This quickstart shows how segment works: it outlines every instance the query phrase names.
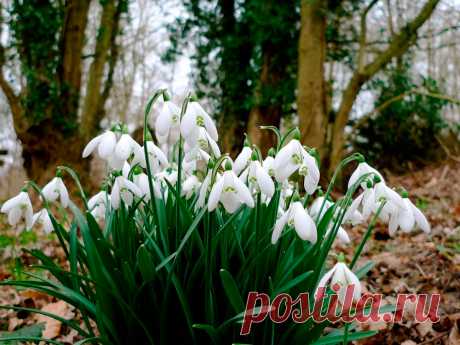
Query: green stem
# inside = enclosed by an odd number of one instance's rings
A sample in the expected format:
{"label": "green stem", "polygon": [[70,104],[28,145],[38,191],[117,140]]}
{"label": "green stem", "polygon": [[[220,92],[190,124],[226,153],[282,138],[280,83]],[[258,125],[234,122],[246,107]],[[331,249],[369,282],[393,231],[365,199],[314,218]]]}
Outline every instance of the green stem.
{"label": "green stem", "polygon": [[382,201],[379,206],[378,210],[377,211],[373,217],[361,242],[356,251],[350,264],[350,269],[352,269],[356,263],[364,247],[364,246],[370,237],[371,233],[375,226],[379,216],[383,208],[386,203],[386,201]]}

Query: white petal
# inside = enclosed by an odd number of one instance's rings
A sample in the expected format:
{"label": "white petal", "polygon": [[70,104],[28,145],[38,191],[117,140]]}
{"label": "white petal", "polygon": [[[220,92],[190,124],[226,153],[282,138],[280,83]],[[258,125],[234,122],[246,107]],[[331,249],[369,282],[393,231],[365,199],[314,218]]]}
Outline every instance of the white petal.
{"label": "white petal", "polygon": [[281,235],[282,231],[284,228],[287,222],[288,218],[288,212],[284,212],[280,218],[278,218],[275,224],[274,229],[272,233],[272,237],[271,240],[272,244],[276,244],[276,243]]}
{"label": "white petal", "polygon": [[24,192],[20,192],[19,194],[12,198],[8,200],[2,205],[1,212],[5,213],[24,202],[26,193]]}
{"label": "white petal", "polygon": [[317,242],[317,232],[315,224],[304,208],[300,202],[295,202],[293,206],[294,218],[294,227],[299,237],[303,240],[307,240],[313,244]]}
{"label": "white petal", "polygon": [[8,223],[12,226],[16,225],[20,220],[22,216],[22,212],[20,208],[14,207],[16,208],[11,208],[8,213]]}
{"label": "white petal", "polygon": [[101,158],[106,159],[113,154],[116,144],[116,134],[111,131],[107,131],[102,135],[98,149],[98,153]]}
{"label": "white petal", "polygon": [[134,147],[133,142],[134,140],[127,134],[123,134],[120,139],[116,145],[115,150],[115,154],[119,161],[120,160],[127,160],[133,151]]}
{"label": "white petal", "polygon": [[236,194],[237,193],[231,192],[223,192],[221,196],[220,200],[226,211],[231,214],[235,212],[241,205],[241,201]]}
{"label": "white petal", "polygon": [[353,293],[353,298],[356,302],[361,296],[361,290],[362,292],[361,284],[357,276],[346,266],[344,268],[344,273],[345,271],[346,278],[349,284],[354,286]]}
{"label": "white petal", "polygon": [[400,209],[398,215],[398,221],[399,225],[404,232],[410,232],[414,227],[415,223],[415,219],[410,206],[407,200],[409,199],[405,198],[403,200],[405,207]]}
{"label": "white petal", "polygon": [[350,239],[348,233],[340,226],[337,233],[337,238],[342,242],[346,244],[350,243]]}
{"label": "white petal", "polygon": [[54,177],[48,184],[43,187],[42,192],[42,193],[46,200],[51,202],[56,201],[59,197],[59,181],[57,177]]}
{"label": "white petal", "polygon": [[143,193],[142,192],[136,184],[135,184],[131,181],[127,179],[124,179],[123,183],[125,187],[135,195],[138,197],[142,197]]}
{"label": "white petal", "polygon": [[249,207],[251,208],[254,207],[254,201],[250,192],[247,186],[237,177],[233,171],[226,171],[228,172],[232,175],[234,187],[236,188],[239,199]]}
{"label": "white petal", "polygon": [[83,151],[82,156],[84,158],[88,157],[96,148],[99,144],[101,140],[102,136],[102,134],[101,134],[92,139],[85,147]]}
{"label": "white petal", "polygon": [[275,190],[275,186],[273,181],[265,170],[260,166],[259,167],[256,171],[256,176],[257,182],[262,193],[266,195],[270,199],[273,195]]}
{"label": "white petal", "polygon": [[331,278],[335,271],[336,267],[335,265],[332,269],[325,273],[321,279],[318,284],[318,287],[326,287],[328,284],[328,282]]}
{"label": "white petal", "polygon": [[224,184],[224,178],[220,177],[215,183],[211,190],[208,201],[208,211],[212,211],[217,208],[219,200],[221,196]]}
{"label": "white petal", "polygon": [[431,227],[424,214],[411,202],[411,205],[412,211],[414,215],[416,223],[420,229],[426,233],[428,233],[431,231]]}
{"label": "white petal", "polygon": [[67,208],[69,204],[69,197],[67,189],[64,183],[60,177],[59,180],[57,183],[59,190],[61,205],[65,208]]}
{"label": "white petal", "polygon": [[118,178],[117,178],[114,183],[111,193],[111,204],[114,209],[118,209],[120,205],[120,188],[118,180]]}
{"label": "white petal", "polygon": [[252,151],[253,150],[249,147],[245,146],[239,154],[235,160],[234,164],[233,165],[233,170],[238,176],[242,170],[246,167],[251,157]]}

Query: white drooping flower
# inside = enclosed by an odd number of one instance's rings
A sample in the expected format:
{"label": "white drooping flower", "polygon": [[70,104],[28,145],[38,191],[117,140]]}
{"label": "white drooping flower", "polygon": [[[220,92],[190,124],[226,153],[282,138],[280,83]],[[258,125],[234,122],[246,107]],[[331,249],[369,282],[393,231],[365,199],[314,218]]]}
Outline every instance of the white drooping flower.
{"label": "white drooping flower", "polygon": [[[146,142],[147,152],[147,156],[148,154],[150,168],[153,174],[158,173],[165,169],[168,165],[168,160],[166,156],[162,150],[151,141],[150,140]],[[141,167],[146,168],[146,161],[145,157],[144,146],[139,145],[134,152],[134,157],[130,164],[134,165],[139,164]]]}
{"label": "white drooping flower", "polygon": [[410,232],[417,226],[426,233],[430,232],[431,228],[426,218],[423,214],[412,202],[408,197],[403,198],[404,207],[399,207],[396,212],[391,215],[389,225],[389,232],[391,236],[396,232],[399,227],[402,231],[407,233]]}
{"label": "white drooping flower", "polygon": [[250,161],[252,153],[252,149],[248,146],[244,146],[241,152],[239,153],[234,162],[233,167],[234,172],[238,175],[246,168]]}
{"label": "white drooping flower", "polygon": [[273,168],[274,162],[274,157],[270,156],[267,156],[263,162],[262,167],[263,165],[263,167],[271,177],[275,177],[275,172]]}
{"label": "white drooping flower", "polygon": [[254,193],[261,192],[264,200],[267,202],[269,202],[273,195],[275,191],[275,186],[273,181],[267,172],[262,166],[258,160],[251,160],[248,167],[246,168],[240,176],[240,178],[243,182],[247,182],[250,190]]}
{"label": "white drooping flower", "polygon": [[[326,199],[325,198],[324,196],[320,196],[315,199],[311,205],[309,209],[309,213],[313,219],[320,221],[323,217],[329,208],[333,206],[335,204],[331,201]],[[321,210],[321,216],[320,213],[320,209]],[[322,211],[321,209],[323,206]],[[324,202],[324,207],[323,205]]]}
{"label": "white drooping flower", "polygon": [[[333,206],[334,206],[334,202],[328,200],[323,196],[316,198],[310,207],[309,213],[314,220],[318,220],[318,224],[324,216],[327,211]],[[336,237],[338,240],[346,244],[350,243],[350,239],[348,234],[345,229],[341,226],[339,226]],[[328,229],[326,233],[326,237],[332,231],[334,224],[337,220],[334,219],[340,214],[340,206],[337,211],[335,211],[336,215],[332,218],[328,226]],[[341,224],[348,222],[347,221],[347,217],[346,212]],[[320,206],[323,206],[322,211]],[[319,215],[321,210],[321,213],[321,217]]]}
{"label": "white drooping flower", "polygon": [[347,289],[348,285],[353,287],[353,295],[352,297],[354,301],[358,301],[361,296],[362,287],[360,282],[358,278],[347,266],[347,265],[339,261],[333,268],[326,273],[324,275],[321,279],[318,284],[318,288],[327,286],[334,287],[335,284],[338,284],[339,289],[337,293],[339,301],[343,304],[344,303]]}
{"label": "white drooping flower", "polygon": [[106,191],[100,191],[88,200],[88,208],[95,219],[103,219],[105,218],[106,210],[110,202],[110,197]]}
{"label": "white drooping flower", "polygon": [[254,201],[248,188],[236,175],[233,170],[226,170],[213,186],[210,193],[208,203],[208,209],[210,212],[217,208],[220,201],[225,209],[228,213],[234,213],[242,204],[246,204],[250,208],[254,207]]}
{"label": "white drooping flower", "polygon": [[115,149],[114,153],[117,160],[121,161],[125,161],[135,152],[141,149],[141,146],[128,134],[122,134],[115,147]]}
{"label": "white drooping flower", "polygon": [[[211,182],[212,176],[212,170],[209,170],[201,185],[199,189],[199,193],[197,201],[195,205],[195,210],[201,209],[205,207],[206,197],[210,191]],[[215,179],[219,179],[221,176],[218,172]]]}
{"label": "white drooping flower", "polygon": [[33,224],[33,210],[31,201],[28,194],[24,190],[14,197],[6,201],[1,207],[0,211],[8,215],[8,223],[12,226],[16,225],[23,219],[25,223],[27,229],[31,228]]}
{"label": "white drooping flower", "polygon": [[186,199],[190,199],[195,193],[199,191],[201,185],[200,181],[196,175],[191,175],[187,178],[186,178],[182,185],[182,195],[185,195]]}
{"label": "white drooping flower", "polygon": [[[369,174],[368,179],[372,181],[372,180],[374,176],[378,176],[383,183],[384,180],[381,174],[374,168],[369,165],[365,162],[360,162],[357,167],[350,177],[348,184],[348,189],[349,189],[363,176]],[[361,181],[361,186],[363,189],[367,189],[367,185],[365,181],[363,181],[362,183]]]}
{"label": "white drooping flower", "polygon": [[[134,174],[133,178],[133,182],[138,186],[142,194],[143,200],[146,201],[150,200],[151,196],[150,195],[150,191],[149,180],[148,175],[142,172],[138,174]],[[154,179],[152,179],[152,185],[154,194],[156,198],[161,198],[162,194],[161,195],[161,190],[158,182]]]}
{"label": "white drooping flower", "polygon": [[59,199],[61,204],[64,208],[67,208],[69,204],[69,195],[66,187],[64,183],[60,177],[54,177],[47,185],[42,188],[42,193],[45,199],[49,202],[54,202]]}
{"label": "white drooping flower", "polygon": [[309,154],[297,139],[293,139],[278,152],[275,158],[273,166],[275,173],[276,181],[282,182],[289,178],[294,172],[298,171],[299,175],[304,176],[304,187],[307,193],[310,195],[314,193],[319,182],[320,174],[317,163],[314,157]]}
{"label": "white drooping flower", "polygon": [[195,101],[192,101],[188,103],[186,111],[182,119],[180,126],[181,133],[185,140],[191,142],[196,141],[199,135],[199,129],[204,128],[211,138],[216,142],[218,141],[218,134],[217,129],[213,121],[207,112],[203,109],[199,103]]}
{"label": "white drooping flower", "polygon": [[185,139],[184,150],[186,152],[198,148],[204,151],[214,155],[214,157],[220,157],[221,153],[219,148],[217,144],[203,127],[197,128],[197,135],[195,136],[189,137]]}
{"label": "white drooping flower", "polygon": [[40,211],[33,215],[33,224],[32,226],[36,224],[37,222],[41,224],[42,224],[43,230],[46,234],[48,234],[52,232],[54,228],[50,217],[47,210],[45,209],[40,210]]}
{"label": "white drooping flower", "polygon": [[174,186],[177,182],[178,174],[176,169],[168,169],[156,174],[154,177],[160,181],[166,186],[165,181],[168,181],[168,183]]}
{"label": "white drooping flower", "polygon": [[180,134],[180,108],[170,101],[165,101],[155,122],[155,133],[159,143],[166,143],[169,145],[174,145],[178,141]]}
{"label": "white drooping flower", "polygon": [[143,196],[141,191],[137,185],[123,176],[117,176],[112,187],[111,196],[110,194],[111,205],[114,209],[118,209],[120,206],[121,199],[127,206],[131,206],[133,202],[135,196],[140,198]]}
{"label": "white drooping flower", "polygon": [[115,133],[109,130],[99,135],[94,138],[88,143],[84,149],[82,156],[85,158],[89,156],[97,147],[98,153],[101,158],[106,160],[113,155],[117,142],[117,138]]}
{"label": "white drooping flower", "polygon": [[315,223],[311,217],[305,209],[300,201],[293,201],[290,205],[288,210],[282,214],[280,218],[276,221],[272,235],[271,241],[273,245],[277,242],[280,237],[282,232],[286,225],[293,227],[297,234],[302,240],[306,240],[314,244],[317,240],[317,229]]}

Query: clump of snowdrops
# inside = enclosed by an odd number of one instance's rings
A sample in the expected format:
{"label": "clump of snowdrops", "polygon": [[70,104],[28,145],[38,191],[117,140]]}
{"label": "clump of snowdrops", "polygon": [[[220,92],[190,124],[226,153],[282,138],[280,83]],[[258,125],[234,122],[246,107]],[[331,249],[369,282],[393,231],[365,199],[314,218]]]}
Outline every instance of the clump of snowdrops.
{"label": "clump of snowdrops", "polygon": [[[344,289],[351,281],[356,283],[358,298],[361,292],[359,281],[372,266],[368,263],[357,269],[355,265],[377,219],[388,223],[391,235],[399,229],[408,232],[418,227],[429,233],[430,225],[404,192],[400,194],[388,186],[379,172],[368,165],[360,154],[355,154],[341,161],[325,192],[319,186],[320,172],[316,150],[301,145],[298,129],[293,129],[282,135],[278,129],[269,126],[261,130],[274,130],[279,141],[264,158],[259,149],[246,140],[244,147],[234,161],[221,153],[217,144],[218,133],[213,120],[193,97],[187,96],[180,108],[170,100],[165,90],[158,90],[146,106],[143,144],[139,144],[128,134],[125,125],[116,125],[90,141],[83,152],[83,159],[95,154],[107,162],[108,174],[100,192],[88,199],[75,173],[69,167],[58,167],[56,177],[41,189],[30,181],[19,194],[3,204],[1,211],[7,214],[11,226],[30,228],[40,222],[45,231],[55,233],[66,255],[68,267],[61,267],[39,250],[29,251],[41,263],[35,268],[49,272],[50,279],[41,274],[23,272],[29,278],[1,283],[45,292],[74,306],[79,312],[83,324],[38,310],[29,310],[56,318],[79,333],[82,343],[119,344],[219,344],[237,342],[264,344],[331,344],[375,334],[356,331],[353,325],[330,333],[324,331],[329,322],[296,324],[291,322],[275,324],[269,321],[253,326],[251,334],[243,338],[239,334],[247,294],[251,291],[265,292],[272,297],[280,293],[289,293],[295,298],[300,291],[314,294],[318,287],[337,283]],[[357,166],[350,178],[346,195],[334,201],[331,194],[337,176],[349,163]],[[62,178],[62,174],[70,174],[77,184],[84,207],[80,210],[71,199]],[[349,226],[368,222],[369,228],[360,243],[352,243],[347,233]],[[335,240],[356,248],[353,260],[347,263],[333,248]],[[34,214],[28,192],[32,189],[39,193],[44,208]],[[62,221],[62,215],[53,213],[52,203],[69,212],[70,226]],[[146,126],[151,121],[155,140]],[[326,265],[338,262],[328,273]]]}

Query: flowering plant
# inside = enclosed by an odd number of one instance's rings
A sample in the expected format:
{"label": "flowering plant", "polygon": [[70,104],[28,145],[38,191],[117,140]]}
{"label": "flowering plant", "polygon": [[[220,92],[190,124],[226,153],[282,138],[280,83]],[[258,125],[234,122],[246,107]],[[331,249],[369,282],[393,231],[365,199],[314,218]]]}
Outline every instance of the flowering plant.
{"label": "flowering plant", "polygon": [[[29,272],[30,279],[0,283],[39,290],[73,305],[81,315],[84,325],[38,310],[32,310],[59,320],[80,334],[82,343],[121,344],[180,344],[247,342],[262,344],[314,343],[329,344],[366,337],[375,333],[356,331],[352,325],[333,332],[324,333],[328,322],[299,324],[289,323],[277,324],[266,322],[254,326],[250,335],[240,336],[239,330],[244,314],[246,297],[250,291],[263,291],[272,296],[282,293],[314,292],[319,288],[339,284],[339,295],[348,285],[355,285],[355,298],[362,294],[359,280],[372,266],[368,264],[356,270],[354,266],[378,218],[389,223],[391,234],[397,230],[410,231],[417,226],[426,231],[431,230],[424,216],[405,195],[401,195],[386,185],[381,175],[366,163],[361,154],[355,154],[341,161],[324,194],[319,186],[319,160],[316,151],[300,144],[298,129],[293,129],[282,135],[277,128],[264,127],[277,135],[277,144],[264,158],[259,149],[247,141],[235,161],[219,152],[217,130],[212,119],[195,99],[188,95],[180,108],[171,102],[165,90],[158,90],[148,102],[145,113],[143,146],[130,137],[125,126],[117,125],[91,140],[84,149],[83,158],[96,153],[107,162],[108,174],[100,192],[88,199],[75,173],[69,167],[59,167],[57,176],[42,189],[30,182],[19,195],[6,202],[2,207],[11,225],[19,225],[23,219],[27,229],[40,220],[46,231],[54,231],[66,254],[68,267],[62,268],[38,249],[29,252],[42,263],[38,267],[50,273],[52,280]],[[364,237],[357,247],[352,261],[347,265],[339,254],[338,264],[326,274],[326,263],[336,240],[352,245],[346,230],[347,225],[369,221],[370,225]],[[331,193],[337,176],[343,167],[354,162],[359,164],[350,179],[346,195],[333,201]],[[69,173],[76,181],[84,206],[81,210],[72,202],[62,179],[62,173]],[[34,215],[26,189],[31,186],[40,194],[45,208]],[[50,203],[58,203],[73,214],[68,227],[53,214]],[[147,125],[153,105],[160,99],[163,104],[154,121],[155,143]]]}

